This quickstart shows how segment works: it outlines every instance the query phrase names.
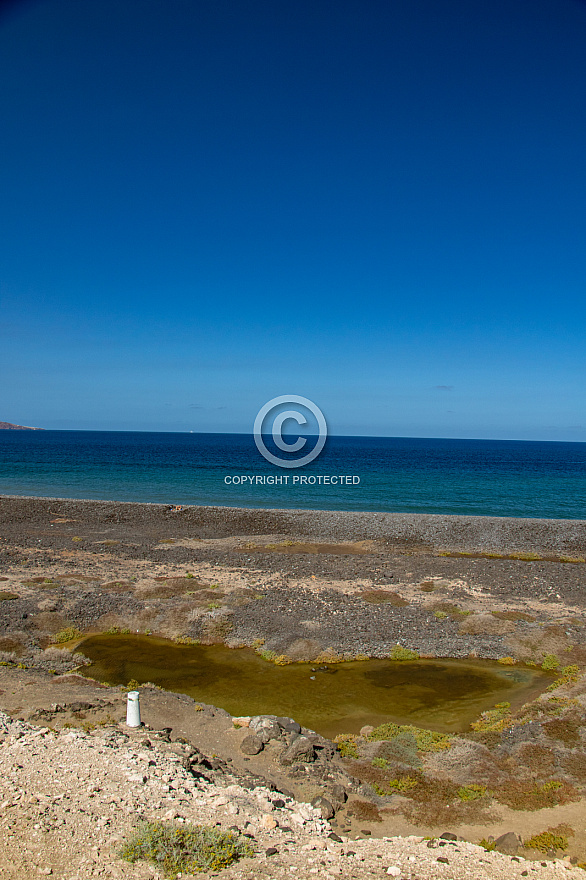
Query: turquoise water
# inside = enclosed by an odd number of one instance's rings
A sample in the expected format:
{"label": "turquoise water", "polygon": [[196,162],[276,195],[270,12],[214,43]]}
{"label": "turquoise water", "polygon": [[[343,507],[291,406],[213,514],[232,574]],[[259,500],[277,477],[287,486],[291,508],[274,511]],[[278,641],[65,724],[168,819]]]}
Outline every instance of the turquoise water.
{"label": "turquoise water", "polygon": [[[25,431],[0,431],[0,494],[6,494],[130,501],[274,508],[292,508],[586,519],[586,443],[350,437],[329,437],[321,455],[308,466],[287,471],[268,463],[258,452],[251,434],[199,434],[128,432]],[[275,485],[227,484],[234,477],[288,477],[290,481]],[[359,478],[351,485],[319,485],[316,479],[341,475]],[[316,478],[315,485],[293,483],[294,476]]]}

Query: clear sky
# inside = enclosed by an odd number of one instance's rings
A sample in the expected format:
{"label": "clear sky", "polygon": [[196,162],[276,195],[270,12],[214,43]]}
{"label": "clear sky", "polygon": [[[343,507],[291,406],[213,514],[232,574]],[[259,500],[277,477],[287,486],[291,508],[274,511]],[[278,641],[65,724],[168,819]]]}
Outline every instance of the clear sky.
{"label": "clear sky", "polygon": [[291,393],[309,397],[322,408],[333,433],[403,436],[586,440],[586,4],[577,0],[97,0],[25,0],[0,6],[0,420],[61,429],[250,431],[257,411],[271,397]]}

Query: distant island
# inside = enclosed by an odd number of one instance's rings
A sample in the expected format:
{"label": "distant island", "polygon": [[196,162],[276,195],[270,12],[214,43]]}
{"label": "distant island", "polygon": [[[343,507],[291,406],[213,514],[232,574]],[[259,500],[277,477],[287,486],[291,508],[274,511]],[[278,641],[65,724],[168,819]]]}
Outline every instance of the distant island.
{"label": "distant island", "polygon": [[30,430],[34,431],[43,430],[45,429],[35,427],[23,426],[1,421],[0,422],[0,430]]}

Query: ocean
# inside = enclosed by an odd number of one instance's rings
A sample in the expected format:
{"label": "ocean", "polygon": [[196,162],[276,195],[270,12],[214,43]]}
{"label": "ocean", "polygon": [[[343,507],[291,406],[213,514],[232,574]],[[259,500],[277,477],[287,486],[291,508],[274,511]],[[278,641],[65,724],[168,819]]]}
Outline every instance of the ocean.
{"label": "ocean", "polygon": [[301,468],[282,469],[266,461],[258,452],[252,434],[234,434],[4,430],[0,432],[0,494],[196,505],[399,512],[521,517],[586,519],[586,443],[362,437],[329,437],[319,457]]}

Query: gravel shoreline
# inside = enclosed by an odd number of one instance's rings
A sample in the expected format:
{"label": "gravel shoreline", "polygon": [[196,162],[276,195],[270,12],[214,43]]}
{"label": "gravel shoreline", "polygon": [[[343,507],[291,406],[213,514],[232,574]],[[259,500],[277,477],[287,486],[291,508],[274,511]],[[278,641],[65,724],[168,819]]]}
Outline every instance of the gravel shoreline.
{"label": "gravel shoreline", "polygon": [[[409,545],[417,547],[501,552],[586,553],[586,520],[520,519],[522,518],[312,510],[267,509],[197,506],[181,508],[180,517],[183,523],[214,531],[219,537],[225,534],[261,534],[277,531],[300,534],[322,540],[379,540],[392,545]],[[28,520],[53,502],[58,502],[62,511],[79,514],[90,520],[101,516],[114,515],[138,523],[155,522],[168,516],[171,505],[165,504],[49,498],[2,495],[0,504],[9,506],[15,521]]]}

